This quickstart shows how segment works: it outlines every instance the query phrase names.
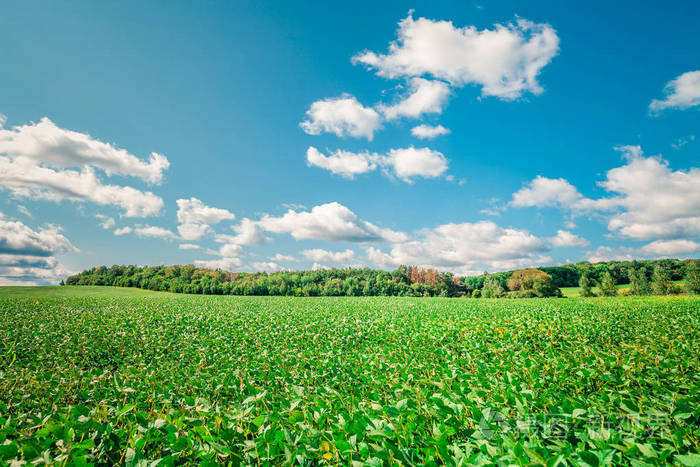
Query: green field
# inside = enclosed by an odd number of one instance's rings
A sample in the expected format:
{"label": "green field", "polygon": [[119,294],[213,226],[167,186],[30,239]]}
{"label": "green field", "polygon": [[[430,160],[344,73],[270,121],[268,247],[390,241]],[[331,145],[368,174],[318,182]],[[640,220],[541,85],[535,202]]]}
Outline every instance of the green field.
{"label": "green field", "polygon": [[0,297],[112,297],[116,298],[121,297],[143,297],[165,295],[173,298],[174,294],[163,292],[157,292],[134,288],[111,287],[99,286],[0,286]]}
{"label": "green field", "polygon": [[539,465],[674,464],[699,465],[700,437],[700,298],[686,296],[674,297],[508,300],[375,297],[371,298],[315,298],[192,296],[97,287],[93,288],[32,290],[2,289],[0,299],[0,462],[20,461],[61,465],[112,464],[145,465],[199,464],[398,465]]}
{"label": "green field", "polygon": [[[564,297],[573,298],[579,298],[581,287],[561,287],[560,289]],[[675,287],[678,292],[684,292],[683,288],[684,286],[684,281],[679,280],[677,281],[670,281],[670,284]],[[621,294],[629,290],[629,284],[619,284],[615,286]],[[596,287],[592,287],[591,289],[595,294],[599,293],[599,289]]]}

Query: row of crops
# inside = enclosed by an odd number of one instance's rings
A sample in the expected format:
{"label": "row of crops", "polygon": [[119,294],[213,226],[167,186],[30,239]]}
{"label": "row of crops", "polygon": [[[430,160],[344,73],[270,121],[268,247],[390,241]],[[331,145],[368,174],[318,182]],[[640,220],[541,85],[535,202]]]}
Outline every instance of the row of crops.
{"label": "row of crops", "polygon": [[0,298],[0,463],[170,465],[174,464],[431,465],[542,465],[671,464],[698,465],[700,445],[700,298],[664,297],[557,300],[484,301],[385,297],[359,298],[315,298],[187,296],[162,296],[121,298]]}

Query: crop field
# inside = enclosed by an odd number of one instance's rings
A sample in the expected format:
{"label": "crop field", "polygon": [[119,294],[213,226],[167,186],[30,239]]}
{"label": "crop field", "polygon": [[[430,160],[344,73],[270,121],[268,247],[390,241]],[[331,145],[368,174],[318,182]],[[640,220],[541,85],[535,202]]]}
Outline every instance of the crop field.
{"label": "crop field", "polygon": [[308,465],[548,465],[665,464],[698,465],[700,448],[700,298],[692,297],[500,300],[399,298],[308,298],[193,296],[165,294],[69,296],[23,296],[18,292],[0,297],[0,463],[44,463],[62,465],[285,464]]}

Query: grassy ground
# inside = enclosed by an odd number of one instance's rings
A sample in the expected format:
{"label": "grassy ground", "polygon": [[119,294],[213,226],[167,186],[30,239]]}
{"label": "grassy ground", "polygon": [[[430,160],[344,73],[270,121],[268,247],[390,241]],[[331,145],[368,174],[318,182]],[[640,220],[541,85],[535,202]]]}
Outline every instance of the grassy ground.
{"label": "grassy ground", "polygon": [[22,289],[0,296],[0,464],[105,465],[407,465],[697,465],[700,459],[700,298],[694,297],[487,300],[383,297],[347,298],[240,297],[180,295],[124,289],[80,288]]}
{"label": "grassy ground", "polygon": [[176,295],[166,292],[156,292],[134,288],[130,288],[99,286],[0,286],[0,297],[108,297],[140,297],[158,295],[165,295],[172,296]]}
{"label": "grassy ground", "polygon": [[[580,287],[563,287],[561,289],[564,296],[570,298],[576,298],[580,297]],[[629,290],[629,284],[619,284],[616,286],[620,294]],[[683,288],[685,282],[681,281],[672,281],[671,283],[676,287]],[[598,287],[592,287],[593,293],[598,293]]]}

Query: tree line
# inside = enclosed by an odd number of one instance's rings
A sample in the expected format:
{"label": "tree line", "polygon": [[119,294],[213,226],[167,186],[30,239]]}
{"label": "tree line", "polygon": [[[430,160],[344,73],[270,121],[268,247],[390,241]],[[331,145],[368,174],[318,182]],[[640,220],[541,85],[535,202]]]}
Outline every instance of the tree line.
{"label": "tree line", "polygon": [[630,284],[627,293],[637,295],[679,293],[683,291],[672,282],[685,279],[685,292],[700,293],[700,280],[698,276],[698,260],[665,260],[591,263],[583,262],[561,266],[534,268],[467,277],[457,277],[451,273],[413,266],[401,266],[393,271],[367,269],[335,269],[311,271],[284,271],[272,273],[239,273],[201,268],[191,265],[157,266],[131,266],[120,265],[96,267],[71,276],[60,283],[67,285],[98,285],[141,288],[150,290],[197,294],[246,295],[323,296],[427,296],[489,298],[506,297],[517,298],[562,296],[561,287],[581,287],[581,295],[618,295],[617,284]]}

